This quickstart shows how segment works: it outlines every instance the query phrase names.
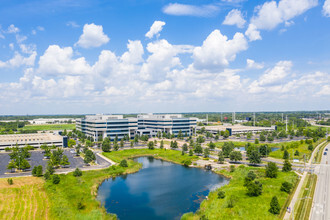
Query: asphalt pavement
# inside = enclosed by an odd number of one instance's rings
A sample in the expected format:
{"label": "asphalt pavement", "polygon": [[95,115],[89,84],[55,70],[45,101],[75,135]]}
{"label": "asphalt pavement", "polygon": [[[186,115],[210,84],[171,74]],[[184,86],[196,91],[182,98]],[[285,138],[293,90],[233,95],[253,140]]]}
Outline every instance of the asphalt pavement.
{"label": "asphalt pavement", "polygon": [[[318,176],[317,181],[314,197],[312,209],[310,219],[313,220],[326,220],[330,219],[330,184],[329,186],[330,180],[330,156],[329,151],[324,151],[328,153],[326,154],[328,155],[323,155],[322,158],[320,165],[316,166],[315,170],[315,174]],[[325,149],[330,149],[330,144],[328,144]]]}

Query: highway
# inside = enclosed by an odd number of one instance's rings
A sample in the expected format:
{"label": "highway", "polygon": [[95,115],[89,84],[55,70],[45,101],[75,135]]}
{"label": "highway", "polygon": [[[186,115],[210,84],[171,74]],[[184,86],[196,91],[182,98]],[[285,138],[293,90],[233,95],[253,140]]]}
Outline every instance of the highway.
{"label": "highway", "polygon": [[[326,220],[330,219],[330,164],[330,152],[328,151],[327,155],[323,155],[322,158],[320,165],[316,166],[315,169],[315,173],[318,177],[315,191],[312,209],[311,214],[311,220]],[[330,144],[329,144],[325,147],[330,150]]]}

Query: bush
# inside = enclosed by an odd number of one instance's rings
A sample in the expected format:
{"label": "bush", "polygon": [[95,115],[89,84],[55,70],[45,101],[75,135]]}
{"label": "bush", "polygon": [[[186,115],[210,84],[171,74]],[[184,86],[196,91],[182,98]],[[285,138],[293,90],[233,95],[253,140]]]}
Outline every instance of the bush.
{"label": "bush", "polygon": [[268,162],[268,165],[266,167],[266,177],[272,178],[276,178],[277,177],[278,167],[277,168],[276,163],[272,162]]}
{"label": "bush", "polygon": [[299,151],[297,149],[294,154],[294,156],[299,156]]}
{"label": "bush", "polygon": [[189,159],[184,160],[182,161],[183,165],[187,167],[192,164],[192,161]]}
{"label": "bush", "polygon": [[252,181],[256,179],[256,174],[252,171],[250,171],[247,175],[244,180],[244,186],[246,186],[252,182]]}
{"label": "bush", "polygon": [[73,173],[73,176],[77,177],[82,176],[82,171],[78,168],[77,167]]}
{"label": "bush", "polygon": [[284,150],[283,157],[283,159],[286,159],[284,160],[289,159],[289,154],[287,150]]}
{"label": "bush", "polygon": [[9,185],[13,185],[13,179],[12,178],[8,178],[7,181]]}
{"label": "bush", "polygon": [[123,159],[120,163],[120,166],[123,167],[128,167],[128,165],[127,160]]}
{"label": "bush", "polygon": [[233,208],[237,200],[237,196],[233,195],[232,195],[228,198],[227,203],[227,208]]}
{"label": "bush", "polygon": [[217,194],[219,199],[221,199],[225,198],[225,192],[223,191],[219,191],[218,194]]}
{"label": "bush", "polygon": [[37,166],[34,166],[32,170],[32,175],[35,176],[36,176],[37,168]]}
{"label": "bush", "polygon": [[258,181],[254,181],[256,182],[251,182],[248,184],[247,185],[247,195],[252,196],[258,196],[262,194],[262,184]]}
{"label": "bush", "polygon": [[46,171],[44,175],[45,180],[49,180],[51,177],[51,175],[49,171]]}
{"label": "bush", "polygon": [[280,190],[285,192],[290,193],[291,190],[293,186],[292,184],[286,181],[284,182],[283,182],[281,187]]}
{"label": "bush", "polygon": [[280,206],[278,200],[276,196],[274,196],[271,201],[270,203],[270,207],[269,212],[273,214],[279,214],[280,212],[281,207]]}
{"label": "bush", "polygon": [[78,202],[77,206],[78,210],[81,210],[85,208],[85,206],[82,202]]}
{"label": "bush", "polygon": [[54,184],[58,184],[60,181],[60,179],[59,175],[53,175],[52,180],[53,185]]}
{"label": "bush", "polygon": [[230,167],[230,172],[234,172],[235,171],[235,167],[236,166],[232,165]]}

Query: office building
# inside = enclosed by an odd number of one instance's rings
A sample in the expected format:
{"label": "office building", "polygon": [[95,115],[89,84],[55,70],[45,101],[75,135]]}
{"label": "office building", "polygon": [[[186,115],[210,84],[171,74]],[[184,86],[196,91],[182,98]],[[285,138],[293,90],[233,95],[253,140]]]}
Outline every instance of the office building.
{"label": "office building", "polygon": [[127,135],[131,138],[133,138],[137,129],[137,118],[123,118],[123,115],[107,115],[99,114],[97,115],[88,115],[84,117],[86,118],[76,120],[76,129],[80,131],[89,137],[93,137],[94,141],[102,140],[107,136],[110,140],[114,140],[116,135],[120,141],[123,137]]}

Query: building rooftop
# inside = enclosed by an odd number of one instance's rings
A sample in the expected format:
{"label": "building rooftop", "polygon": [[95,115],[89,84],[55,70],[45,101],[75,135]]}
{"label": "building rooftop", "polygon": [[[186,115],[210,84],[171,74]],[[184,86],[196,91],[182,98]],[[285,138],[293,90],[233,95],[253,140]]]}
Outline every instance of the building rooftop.
{"label": "building rooftop", "polygon": [[151,114],[141,114],[136,117],[139,119],[170,119],[183,118],[183,115],[181,114],[155,114],[149,113]]}
{"label": "building rooftop", "polygon": [[35,134],[18,134],[4,135],[0,135],[0,143],[27,143],[33,141],[47,142],[47,141],[51,142],[56,141],[62,141],[63,137],[62,136],[50,133],[37,133]]}

